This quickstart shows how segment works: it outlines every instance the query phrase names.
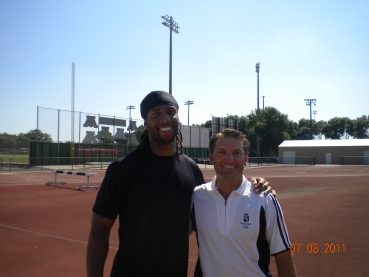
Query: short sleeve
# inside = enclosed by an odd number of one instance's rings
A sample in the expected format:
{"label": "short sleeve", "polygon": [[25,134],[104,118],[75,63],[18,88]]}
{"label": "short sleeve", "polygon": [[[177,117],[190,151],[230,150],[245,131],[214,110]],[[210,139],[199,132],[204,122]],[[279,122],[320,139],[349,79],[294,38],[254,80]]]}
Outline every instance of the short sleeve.
{"label": "short sleeve", "polygon": [[290,249],[290,242],[288,234],[287,227],[285,223],[283,215],[282,210],[278,201],[275,197],[269,194],[265,198],[265,208],[267,225],[266,228],[266,234],[268,242],[269,242],[271,255],[275,255],[279,253]]}
{"label": "short sleeve", "polygon": [[197,187],[199,185],[205,184],[205,180],[204,179],[203,174],[200,168],[196,165],[197,171],[196,177],[197,183],[196,182]]}
{"label": "short sleeve", "polygon": [[96,200],[93,208],[93,212],[101,216],[112,219],[116,219],[121,209],[127,193],[127,188],[129,181],[127,177],[123,179],[121,169],[121,164],[117,161],[110,164],[106,171],[104,178],[97,194]]}

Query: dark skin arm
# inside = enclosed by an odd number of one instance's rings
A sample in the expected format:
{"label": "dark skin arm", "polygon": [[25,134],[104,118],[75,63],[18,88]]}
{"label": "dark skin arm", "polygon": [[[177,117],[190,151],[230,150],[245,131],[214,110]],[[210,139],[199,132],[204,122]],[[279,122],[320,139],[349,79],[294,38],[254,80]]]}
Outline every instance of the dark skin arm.
{"label": "dark skin arm", "polygon": [[276,196],[277,195],[274,189],[273,191],[272,188],[269,184],[264,178],[260,177],[252,177],[250,181],[251,183],[254,187],[254,191],[256,194],[262,191],[264,191],[264,195],[265,195],[271,192],[274,195],[272,196]]}
{"label": "dark skin arm", "polygon": [[280,277],[296,277],[297,275],[295,266],[293,258],[291,251],[286,251],[279,254],[275,255],[275,259],[277,267],[278,275]]}
{"label": "dark skin arm", "polygon": [[103,217],[93,213],[91,223],[90,235],[88,240],[86,260],[87,272],[87,277],[103,277],[104,267],[109,248],[109,241],[110,231],[115,221],[115,220]]}

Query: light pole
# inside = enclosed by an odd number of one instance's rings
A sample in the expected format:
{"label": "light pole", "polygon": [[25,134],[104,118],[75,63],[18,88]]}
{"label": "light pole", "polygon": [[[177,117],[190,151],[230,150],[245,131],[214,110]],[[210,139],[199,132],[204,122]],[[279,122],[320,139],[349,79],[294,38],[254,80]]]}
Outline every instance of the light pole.
{"label": "light pole", "polygon": [[185,105],[188,105],[188,126],[191,126],[189,124],[189,120],[190,106],[191,105],[195,102],[193,101],[189,100],[185,102]]}
{"label": "light pole", "polygon": [[130,144],[131,146],[131,140],[132,142],[131,135],[131,110],[136,108],[135,107],[135,106],[130,105],[126,107],[126,110],[130,109],[129,110],[129,130]]}
{"label": "light pole", "polygon": [[171,16],[166,15],[161,17],[166,21],[161,23],[170,29],[170,50],[169,69],[169,94],[172,94],[172,31],[176,32],[174,33],[179,33],[178,29],[180,28],[176,22],[175,22]]}
{"label": "light pole", "polygon": [[313,139],[312,130],[312,104],[316,105],[316,99],[304,99],[305,102],[306,100],[306,106],[310,106],[310,125],[311,135],[311,139]]}
{"label": "light pole", "polygon": [[313,112],[314,118],[314,122],[315,120],[315,116],[317,113],[317,111],[315,109]]}
{"label": "light pole", "polygon": [[265,96],[261,96],[263,97],[263,111],[264,109],[264,100]]}
{"label": "light pole", "polygon": [[[259,78],[260,62],[257,62],[255,68],[256,68],[257,78],[257,122],[259,122]],[[257,156],[260,157],[260,140],[259,133],[257,133]],[[258,165],[259,163],[259,158],[258,160]]]}

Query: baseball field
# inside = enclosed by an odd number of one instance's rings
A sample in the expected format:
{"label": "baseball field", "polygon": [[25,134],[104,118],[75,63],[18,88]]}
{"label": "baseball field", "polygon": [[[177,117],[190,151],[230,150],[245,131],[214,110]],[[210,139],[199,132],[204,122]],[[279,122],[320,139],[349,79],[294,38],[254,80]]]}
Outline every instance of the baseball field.
{"label": "baseball field", "polygon": [[[369,166],[294,166],[278,165],[276,166],[252,167],[244,169],[245,177],[260,176],[265,177],[277,192],[277,197],[282,207],[292,244],[298,276],[367,276],[369,271]],[[58,184],[46,186],[46,182],[54,180],[54,173],[47,171],[22,171],[18,172],[0,172],[0,276],[86,276],[85,265],[85,255],[91,216],[91,209],[97,193],[96,188],[79,191],[75,187],[86,184],[86,176],[60,175],[57,180],[66,181],[65,185]],[[111,233],[110,248],[105,269],[105,276],[109,276],[111,265],[118,246],[117,223]],[[195,236],[191,234],[188,276],[192,276],[197,256],[197,249]],[[105,172],[100,169],[90,180],[90,185],[100,185]],[[205,180],[210,181],[214,175],[214,169],[203,169]],[[270,267],[273,276],[278,276],[273,257]]]}

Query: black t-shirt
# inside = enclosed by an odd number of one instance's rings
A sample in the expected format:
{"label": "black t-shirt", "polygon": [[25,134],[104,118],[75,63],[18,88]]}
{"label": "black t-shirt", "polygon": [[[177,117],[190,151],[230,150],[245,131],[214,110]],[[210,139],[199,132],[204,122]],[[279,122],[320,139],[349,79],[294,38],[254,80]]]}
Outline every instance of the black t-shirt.
{"label": "black t-shirt", "polygon": [[204,183],[202,172],[193,160],[181,153],[179,162],[175,156],[165,157],[151,153],[148,162],[144,163],[141,157],[135,150],[129,154],[122,160],[114,162],[109,166],[97,196],[93,211],[100,216],[115,219],[119,214],[119,249],[113,263],[111,276],[187,276],[188,254],[188,235],[191,197],[194,187]]}

